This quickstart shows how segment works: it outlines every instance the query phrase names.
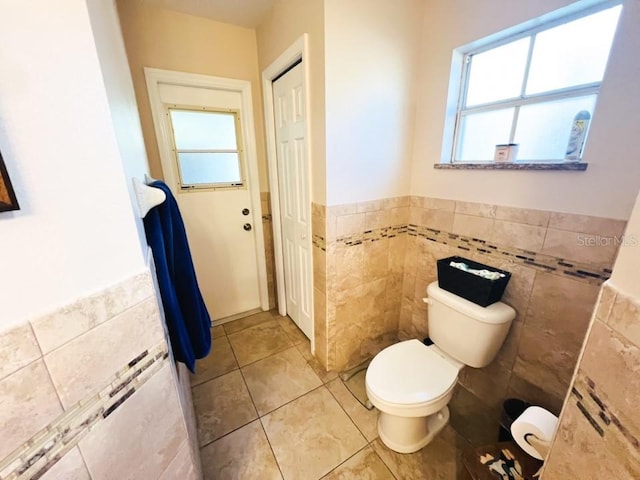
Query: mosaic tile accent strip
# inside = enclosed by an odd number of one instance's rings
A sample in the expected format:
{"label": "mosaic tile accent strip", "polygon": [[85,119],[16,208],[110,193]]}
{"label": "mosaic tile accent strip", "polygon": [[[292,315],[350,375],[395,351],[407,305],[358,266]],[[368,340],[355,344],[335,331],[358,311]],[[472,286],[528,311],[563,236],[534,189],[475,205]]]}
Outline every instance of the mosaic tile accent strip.
{"label": "mosaic tile accent strip", "polygon": [[79,402],[67,411],[0,462],[0,480],[36,480],[42,476],[89,432],[126,402],[140,387],[168,362],[168,350],[164,342],[151,349],[143,351],[114,375],[108,385],[95,395]]}
{"label": "mosaic tile accent strip", "polygon": [[634,436],[625,425],[626,422],[617,415],[607,403],[606,397],[599,392],[594,381],[584,374],[580,373],[576,379],[575,383],[571,390],[571,396],[575,401],[578,408],[588,422],[601,437],[608,435],[614,435],[624,443],[628,444],[635,450],[640,452],[640,440]]}
{"label": "mosaic tile accent strip", "polygon": [[[366,242],[389,238],[405,234],[456,247],[461,250],[461,256],[466,252],[479,252],[502,260],[506,258],[517,264],[521,264],[543,272],[569,277],[590,284],[599,285],[610,277],[612,272],[610,268],[602,268],[597,266],[566,260],[562,258],[522,249],[497,245],[484,240],[447,232],[413,224],[397,225],[367,231],[357,234],[337,238],[336,244],[346,246],[354,246]],[[314,235],[313,245],[326,251],[326,243],[322,237]]]}
{"label": "mosaic tile accent strip", "polygon": [[595,266],[579,263],[540,253],[516,248],[500,246],[483,240],[431,229],[410,224],[407,231],[410,236],[417,236],[432,241],[454,246],[463,251],[475,251],[503,259],[507,258],[515,263],[521,264],[544,272],[573,278],[592,284],[599,285],[610,277],[612,271],[608,268],[599,268]]}
{"label": "mosaic tile accent strip", "polygon": [[270,214],[263,214],[262,217],[262,221],[265,222],[271,222],[272,220],[272,215]]}
{"label": "mosaic tile accent strip", "polygon": [[312,234],[312,243],[314,247],[319,248],[324,251],[326,251],[326,241],[324,237],[316,234]]}

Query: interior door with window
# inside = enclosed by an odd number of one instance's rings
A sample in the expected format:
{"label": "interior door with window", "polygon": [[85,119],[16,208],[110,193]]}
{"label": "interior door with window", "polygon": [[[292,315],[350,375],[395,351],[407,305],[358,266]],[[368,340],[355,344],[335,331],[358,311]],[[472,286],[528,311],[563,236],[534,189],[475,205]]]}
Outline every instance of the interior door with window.
{"label": "interior door with window", "polygon": [[160,84],[159,90],[165,113],[164,119],[168,145],[164,146],[170,158],[162,161],[165,179],[175,194],[184,219],[199,285],[213,321],[224,319],[257,310],[261,307],[258,262],[254,225],[256,221],[261,221],[261,213],[253,211],[243,147],[243,133],[241,127],[241,115],[252,113],[241,111],[241,93],[219,90]]}
{"label": "interior door with window", "polygon": [[308,186],[308,165],[307,158],[305,96],[302,72],[302,64],[298,64],[273,83],[276,143],[276,152],[278,169],[283,255],[287,313],[307,337],[311,338],[313,329],[312,310],[312,265],[310,231],[310,194]]}

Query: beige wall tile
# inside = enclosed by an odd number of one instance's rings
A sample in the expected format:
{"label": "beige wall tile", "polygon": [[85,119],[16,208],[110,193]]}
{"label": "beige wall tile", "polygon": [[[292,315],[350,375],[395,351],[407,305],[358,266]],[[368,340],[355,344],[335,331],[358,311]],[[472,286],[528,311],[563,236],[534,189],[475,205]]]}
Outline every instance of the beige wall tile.
{"label": "beige wall tile", "polygon": [[640,432],[640,424],[637,413],[637,404],[640,397],[640,377],[637,372],[640,364],[640,348],[599,322],[594,322],[584,352],[580,369],[595,383],[597,390],[604,393],[608,404],[612,406],[621,415],[633,420],[636,429]]}
{"label": "beige wall tile", "polygon": [[442,210],[426,209],[423,210],[420,225],[430,228],[447,232],[451,232],[453,228],[454,214],[453,212]]}
{"label": "beige wall tile", "polygon": [[410,207],[406,206],[402,206],[404,207],[399,207],[390,209],[390,215],[389,219],[390,225],[403,225],[409,223],[409,211]]}
{"label": "beige wall tile", "polygon": [[495,219],[525,224],[543,227],[547,227],[549,222],[551,212],[545,211],[504,206],[497,206]]}
{"label": "beige wall tile", "polygon": [[626,221],[606,218],[572,214],[555,212],[551,212],[549,223],[549,228],[559,229],[608,237],[619,236],[623,234],[626,226]]}
{"label": "beige wall tile", "polygon": [[453,200],[439,199],[441,198],[423,197],[423,207],[427,209],[444,211],[453,212],[455,211],[456,202]]}
{"label": "beige wall tile", "polygon": [[326,239],[326,217],[323,210],[318,204],[312,203],[312,232],[314,235],[318,235]]}
{"label": "beige wall tile", "polygon": [[365,216],[364,212],[359,214],[355,214],[338,216],[336,220],[336,233],[338,238],[361,233],[365,230]]}
{"label": "beige wall tile", "polygon": [[170,370],[172,366],[168,363],[126,401],[80,441],[79,446],[93,480],[158,478],[167,468],[186,439],[186,434],[173,378]]}
{"label": "beige wall tile", "polygon": [[471,202],[455,201],[455,214],[461,214],[477,216],[492,218],[495,218],[496,212],[496,205],[477,203]]}
{"label": "beige wall tile", "polygon": [[2,435],[0,435],[0,460],[5,457],[28,440],[35,434],[57,418],[63,411],[45,366],[42,360],[37,360],[0,381],[0,425],[2,425]]}
{"label": "beige wall tile", "polygon": [[325,293],[318,290],[319,289],[314,289],[314,328],[315,354],[323,367],[326,369],[327,365],[328,343],[326,317],[326,300]]}
{"label": "beige wall tile", "polygon": [[364,202],[357,203],[357,212],[362,213],[380,210],[384,208],[384,201],[381,199],[375,200]]}
{"label": "beige wall tile", "polygon": [[499,220],[495,219],[490,239],[492,243],[513,248],[518,248],[534,252],[538,252],[542,250],[543,243],[545,238],[546,228],[542,227]]}
{"label": "beige wall tile", "polygon": [[164,342],[164,333],[155,297],[153,297],[126,311],[46,355],[44,359],[51,374],[51,377],[65,409],[100,390],[115,373],[142,352]]}
{"label": "beige wall tile", "polygon": [[91,480],[83,459],[80,454],[78,448],[74,448],[68,452],[43,475],[38,480]]}
{"label": "beige wall tile", "polygon": [[452,230],[453,233],[457,234],[485,240],[490,238],[493,226],[494,220],[490,218],[469,215],[456,213],[454,219]]}
{"label": "beige wall tile", "polygon": [[410,195],[412,196],[409,196],[409,206],[414,207],[418,207],[422,208],[423,202],[423,197],[414,195]]}
{"label": "beige wall tile", "polygon": [[201,454],[205,479],[246,479],[277,480],[282,479],[280,472],[262,427],[259,421],[255,421],[222,438],[203,448]]}
{"label": "beige wall tile", "polygon": [[421,225],[424,212],[424,208],[417,206],[412,206],[410,207],[409,208],[409,218],[408,223],[412,225]]}
{"label": "beige wall tile", "polygon": [[410,196],[402,196],[398,197],[387,198],[383,199],[383,207],[386,209],[391,209],[401,207],[409,207],[410,203]]}
{"label": "beige wall tile", "polygon": [[156,296],[149,271],[134,276],[105,290],[81,299],[61,309],[33,320],[32,324],[36,337],[43,352],[47,353],[117,315],[151,296]]}
{"label": "beige wall tile", "polygon": [[617,295],[617,290],[613,288],[608,281],[602,285],[594,314],[595,318],[607,324],[614,303]]}
{"label": "beige wall tile", "polygon": [[631,479],[640,478],[640,459],[637,451],[616,440],[606,433],[604,438],[590,425],[575,403],[570,401],[566,406],[550,453],[543,472],[542,478],[551,480],[558,479]]}
{"label": "beige wall tile", "polygon": [[[636,345],[640,347],[640,299],[631,297],[619,292],[614,301],[608,321],[609,326],[625,337]],[[605,294],[601,300],[606,301],[608,297]]]}
{"label": "beige wall tile", "polygon": [[357,203],[349,203],[351,204],[346,204],[330,206],[326,207],[328,213],[330,212],[337,217],[354,214],[357,213]]}
{"label": "beige wall tile", "polygon": [[197,478],[194,467],[189,446],[189,442],[185,440],[177,453],[167,468],[158,480],[196,480]]}
{"label": "beige wall tile", "polygon": [[386,210],[377,210],[375,211],[371,211],[366,213],[364,222],[365,230],[373,230],[381,228],[388,227],[392,225],[390,211]]}
{"label": "beige wall tile", "polygon": [[335,250],[335,266],[336,270],[335,287],[338,292],[358,286],[362,283],[364,272],[364,263],[365,253],[363,244],[340,247]]}
{"label": "beige wall tile", "polygon": [[40,350],[33,333],[30,324],[22,324],[0,333],[0,379],[1,379],[13,373],[41,356]]}
{"label": "beige wall tile", "polygon": [[552,228],[548,228],[543,247],[542,253],[582,263],[600,266],[611,266],[617,254],[618,248],[615,242],[608,238],[563,230],[559,230]]}
{"label": "beige wall tile", "polygon": [[327,212],[326,219],[325,236],[325,240],[328,242],[336,241],[335,240],[337,237],[337,216],[330,212]]}
{"label": "beige wall tile", "polygon": [[558,416],[562,408],[564,397],[557,397],[521,377],[515,371],[511,374],[507,396],[511,398],[519,398],[548,410]]}
{"label": "beige wall tile", "polygon": [[385,277],[389,274],[389,240],[385,238],[375,241],[371,241],[364,243],[364,258],[363,279],[372,280]]}

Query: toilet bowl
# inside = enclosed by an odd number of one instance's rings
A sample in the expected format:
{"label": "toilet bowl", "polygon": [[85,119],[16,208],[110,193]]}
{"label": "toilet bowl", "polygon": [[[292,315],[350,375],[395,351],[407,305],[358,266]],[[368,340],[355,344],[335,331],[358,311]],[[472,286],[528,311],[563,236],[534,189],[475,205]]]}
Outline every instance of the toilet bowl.
{"label": "toilet bowl", "polygon": [[516,312],[509,306],[499,302],[486,307],[482,307],[441,289],[435,282],[428,286],[429,335],[435,344],[428,346],[415,339],[405,341],[389,346],[376,355],[368,367],[365,379],[366,392],[371,403],[379,410],[378,433],[383,443],[391,449],[400,453],[412,453],[426,446],[446,425],[449,419],[448,404],[452,396],[459,372],[465,365],[480,368],[490,364],[504,341]]}
{"label": "toilet bowl", "polygon": [[452,359],[448,359],[433,345],[428,347],[419,341],[414,339],[395,344],[383,350],[372,361],[367,370],[365,385],[369,400],[380,412],[378,420],[378,432],[382,441],[393,450],[402,453],[412,453],[424,447],[446,426],[449,416],[447,405],[452,395],[462,364]]}

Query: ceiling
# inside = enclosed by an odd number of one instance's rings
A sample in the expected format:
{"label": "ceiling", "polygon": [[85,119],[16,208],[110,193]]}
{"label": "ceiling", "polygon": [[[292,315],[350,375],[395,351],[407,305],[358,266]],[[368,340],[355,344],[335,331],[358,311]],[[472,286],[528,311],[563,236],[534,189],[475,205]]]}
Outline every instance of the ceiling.
{"label": "ceiling", "polygon": [[258,26],[273,7],[275,0],[141,0],[143,4],[150,7],[169,9],[175,11],[187,14],[209,18],[220,22],[229,23],[249,28],[254,28]]}

